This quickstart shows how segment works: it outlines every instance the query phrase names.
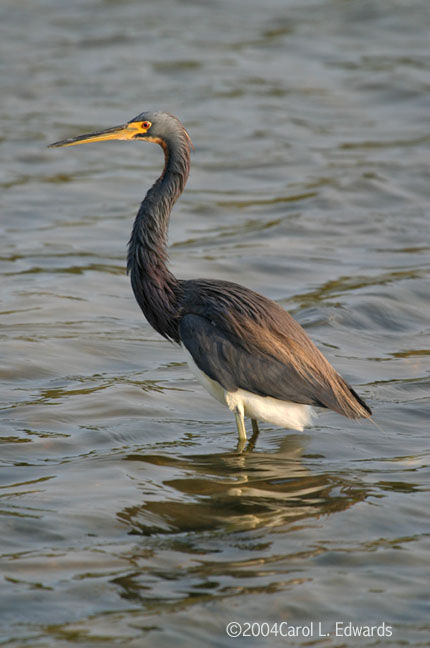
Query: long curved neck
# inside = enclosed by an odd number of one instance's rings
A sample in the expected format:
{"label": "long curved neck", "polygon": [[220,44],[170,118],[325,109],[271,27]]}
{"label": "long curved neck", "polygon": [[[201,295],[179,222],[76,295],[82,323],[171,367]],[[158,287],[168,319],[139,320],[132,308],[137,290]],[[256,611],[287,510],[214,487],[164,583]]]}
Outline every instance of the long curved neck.
{"label": "long curved neck", "polygon": [[167,236],[170,215],[173,205],[182,192],[188,177],[190,165],[190,147],[186,132],[178,133],[166,140],[157,138],[155,141],[161,145],[165,154],[165,166],[162,174],[148,192],[139,209],[133,227],[128,249],[127,270],[130,274],[133,291],[137,301],[149,323],[163,336],[179,342],[177,327],[178,305],[180,289],[179,282],[168,269]]}

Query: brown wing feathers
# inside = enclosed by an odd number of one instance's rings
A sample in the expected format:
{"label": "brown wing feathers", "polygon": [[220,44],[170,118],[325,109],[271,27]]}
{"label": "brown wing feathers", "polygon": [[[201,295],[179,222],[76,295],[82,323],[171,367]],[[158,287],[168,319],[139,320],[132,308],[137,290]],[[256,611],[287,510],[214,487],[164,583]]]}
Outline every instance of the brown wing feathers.
{"label": "brown wing feathers", "polygon": [[182,283],[184,298],[180,328],[181,339],[190,352],[200,369],[229,389],[242,387],[258,394],[326,407],[350,418],[370,417],[371,411],[365,403],[334,369],[313,343],[299,324],[284,310],[274,302],[235,283],[205,280],[194,280]]}

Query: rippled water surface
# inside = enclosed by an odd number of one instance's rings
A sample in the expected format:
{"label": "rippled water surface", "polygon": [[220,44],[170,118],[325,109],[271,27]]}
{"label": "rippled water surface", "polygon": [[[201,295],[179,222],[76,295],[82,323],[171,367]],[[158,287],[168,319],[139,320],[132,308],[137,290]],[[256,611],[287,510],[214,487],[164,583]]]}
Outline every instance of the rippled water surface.
{"label": "rippled water surface", "polygon": [[[358,640],[335,636],[335,622],[392,625],[392,635],[361,640],[360,645],[427,646],[430,636],[428,539],[429,301],[429,4],[424,0],[288,0],[186,1],[88,0],[2,0],[0,14],[2,158],[0,236],[1,520],[0,645],[13,647],[126,646],[354,646]],[[164,109],[181,116],[195,144],[190,182],[175,209],[170,232],[172,269],[178,276],[234,279],[273,298],[293,313],[327,356],[373,407],[375,423],[349,421],[331,412],[322,412],[313,428],[301,434],[265,425],[255,446],[238,454],[234,419],[195,383],[179,350],[154,333],[138,311],[125,272],[125,249],[137,204],[160,170],[163,158],[157,147],[120,142],[48,151],[49,142],[126,121],[145,109]],[[329,637],[228,638],[225,628],[228,621],[303,624],[322,621]]]}

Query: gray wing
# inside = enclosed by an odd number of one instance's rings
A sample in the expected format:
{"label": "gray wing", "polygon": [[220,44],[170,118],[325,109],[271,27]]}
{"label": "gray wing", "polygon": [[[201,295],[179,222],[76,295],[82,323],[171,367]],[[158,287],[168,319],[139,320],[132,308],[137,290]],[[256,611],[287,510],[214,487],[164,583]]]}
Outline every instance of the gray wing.
{"label": "gray wing", "polygon": [[192,356],[198,368],[230,392],[241,388],[256,394],[298,403],[327,407],[350,418],[370,417],[371,409],[342,378],[312,342],[303,329],[286,311],[272,301],[255,292],[230,282],[200,279],[180,282],[183,297],[179,324],[179,337]]}
{"label": "gray wing", "polygon": [[190,353],[198,368],[228,391],[234,391],[241,388],[256,394],[309,405],[326,406],[318,397],[318,388],[303,377],[292,367],[256,349],[251,353],[245,348],[237,337],[229,335],[214,323],[199,315],[187,314],[181,320],[179,328],[182,342]]}

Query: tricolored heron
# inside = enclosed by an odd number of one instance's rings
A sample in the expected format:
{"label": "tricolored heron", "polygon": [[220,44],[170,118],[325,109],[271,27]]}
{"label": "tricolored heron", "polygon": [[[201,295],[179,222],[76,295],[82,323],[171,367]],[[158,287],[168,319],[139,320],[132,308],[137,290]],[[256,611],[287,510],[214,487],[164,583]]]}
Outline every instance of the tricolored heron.
{"label": "tricolored heron", "polygon": [[153,328],[166,338],[183,346],[190,365],[197,377],[210,394],[234,412],[240,444],[246,440],[244,416],[251,417],[253,432],[258,432],[257,420],[301,431],[312,419],[312,406],[329,408],[351,419],[371,417],[371,409],[335,370],[313,343],[299,324],[280,306],[266,297],[235,283],[212,279],[181,280],[176,278],[167,267],[167,233],[171,209],[183,190],[189,174],[191,140],[182,123],[173,115],[163,112],[144,112],[123,125],[57,142],[51,147],[58,147],[105,140],[142,140],[159,144],[164,149],[165,163],[162,174],[146,194],[135,219],[128,247],[127,267],[135,297],[146,318]]}

